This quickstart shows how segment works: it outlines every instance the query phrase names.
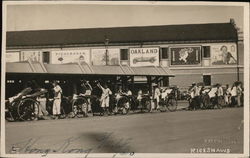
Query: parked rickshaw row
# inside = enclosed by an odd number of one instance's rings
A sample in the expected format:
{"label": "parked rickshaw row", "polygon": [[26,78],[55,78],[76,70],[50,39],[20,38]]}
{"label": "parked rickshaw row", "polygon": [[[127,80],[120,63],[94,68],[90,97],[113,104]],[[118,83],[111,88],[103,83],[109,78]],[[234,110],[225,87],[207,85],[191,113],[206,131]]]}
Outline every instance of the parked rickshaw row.
{"label": "parked rickshaw row", "polygon": [[124,115],[129,113],[146,112],[153,112],[154,110],[158,110],[162,112],[168,111],[176,111],[177,107],[177,88],[171,87],[161,89],[161,94],[159,97],[155,95],[157,94],[150,95],[150,93],[139,90],[137,94],[133,94],[128,88],[124,89],[123,90],[120,86],[116,93],[113,93],[108,87],[106,83],[102,84],[98,81],[93,81],[92,85],[87,81],[83,80],[81,86],[81,88],[84,90],[78,94],[73,94],[72,98],[63,96],[63,92],[59,84],[55,80],[53,83],[53,97],[49,97],[48,90],[41,88],[37,88],[36,84],[31,82],[30,85],[15,96],[11,97],[6,100],[6,119],[10,121],[15,121],[22,120],[20,121],[30,120],[45,119],[49,117],[56,119],[61,118],[87,117],[91,115],[96,116],[94,115],[104,116],[122,114]]}

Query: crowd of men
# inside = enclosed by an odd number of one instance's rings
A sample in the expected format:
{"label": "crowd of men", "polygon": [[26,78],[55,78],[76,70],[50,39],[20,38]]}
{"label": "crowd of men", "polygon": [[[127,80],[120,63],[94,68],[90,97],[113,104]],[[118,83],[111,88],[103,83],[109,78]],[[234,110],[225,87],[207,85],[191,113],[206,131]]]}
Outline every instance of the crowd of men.
{"label": "crowd of men", "polygon": [[194,108],[194,106],[199,105],[203,102],[202,97],[202,96],[206,95],[209,96],[210,101],[217,101],[217,105],[218,103],[218,99],[222,100],[225,105],[233,106],[237,106],[238,107],[243,106],[243,90],[242,83],[240,82],[234,82],[232,86],[229,86],[228,84],[224,87],[220,84],[215,84],[214,86],[207,88],[201,85],[199,86],[195,83],[193,83],[189,90],[190,100],[190,108]]}
{"label": "crowd of men", "polygon": [[[202,103],[201,95],[207,94],[210,99],[216,98],[223,98],[226,105],[232,105],[243,106],[243,90],[241,82],[236,82],[231,86],[227,85],[224,89],[219,83],[209,88],[193,83],[189,90],[190,99],[190,103],[189,107],[191,108]],[[110,96],[114,93],[116,101],[116,105],[123,96],[131,96],[133,95],[131,90],[127,88],[123,89],[119,85],[117,92],[113,93],[106,83],[101,84],[98,80],[94,82],[95,86],[94,89],[89,82],[85,80],[81,80],[81,91],[77,94],[73,94],[73,99],[77,99],[78,96],[86,96],[88,103],[87,107],[83,108],[85,114],[92,112],[92,103],[89,96],[96,95],[95,88],[98,88],[101,92],[99,99],[99,105],[103,112],[108,113],[110,104]],[[36,111],[37,115],[37,119],[42,118],[49,115],[46,106],[48,98],[46,94],[48,91],[44,88],[40,88],[35,81],[30,81],[32,82],[28,82],[28,88],[27,88],[13,97],[9,98],[10,103],[21,96],[27,93],[27,97],[35,96],[34,98],[39,102],[39,106]],[[60,117],[61,113],[61,108],[63,93],[61,86],[55,81],[52,82],[53,88],[51,89],[53,92],[53,98],[48,99],[53,102],[52,109],[52,118],[56,119]],[[159,110],[160,108],[160,103],[161,99],[167,98],[173,89],[163,88],[158,84],[153,84],[152,95],[151,99],[152,100],[152,109]],[[136,98],[140,106],[144,94],[142,90],[139,89],[136,95]],[[115,110],[114,108],[115,113],[117,110],[117,105]],[[149,94],[149,90],[145,93]],[[124,106],[129,106],[128,102],[127,105]]]}

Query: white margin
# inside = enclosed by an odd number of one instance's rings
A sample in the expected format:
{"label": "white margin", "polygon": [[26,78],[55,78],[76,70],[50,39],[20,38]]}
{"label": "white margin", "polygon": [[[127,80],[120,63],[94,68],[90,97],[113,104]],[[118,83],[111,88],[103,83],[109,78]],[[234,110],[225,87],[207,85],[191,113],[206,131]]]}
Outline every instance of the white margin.
{"label": "white margin", "polygon": [[[181,1],[177,2],[169,1],[171,2],[148,1],[88,1],[4,1],[2,7],[3,5],[2,16],[2,52],[2,59],[1,63],[2,68],[1,79],[1,112],[1,157],[42,157],[38,154],[21,154],[17,155],[13,154],[5,154],[5,120],[4,116],[5,110],[5,74],[5,61],[6,39],[6,23],[7,5],[18,5],[37,4],[41,5],[46,4],[75,4],[98,5],[168,5],[181,6],[190,5],[225,6],[244,6],[244,88],[245,86],[244,95],[244,153],[242,154],[187,154],[165,154],[161,153],[157,154],[150,153],[146,154],[141,153],[137,153],[133,156],[123,155],[123,156],[118,154],[114,157],[152,157],[159,158],[168,156],[171,157],[215,157],[219,158],[230,157],[249,157],[249,96],[250,98],[249,89],[249,63],[250,58],[249,53],[249,4],[246,2],[191,2]],[[86,155],[82,154],[49,154],[45,157],[80,157],[82,158]],[[87,156],[90,157],[106,157],[110,158],[115,155],[111,153],[102,154],[92,153]]]}

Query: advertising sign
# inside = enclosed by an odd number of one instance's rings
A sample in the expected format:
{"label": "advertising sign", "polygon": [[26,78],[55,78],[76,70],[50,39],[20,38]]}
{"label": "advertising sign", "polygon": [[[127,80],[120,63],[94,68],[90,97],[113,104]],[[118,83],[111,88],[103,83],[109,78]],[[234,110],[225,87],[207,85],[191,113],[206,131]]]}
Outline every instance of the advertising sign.
{"label": "advertising sign", "polygon": [[150,48],[131,48],[129,49],[130,57],[130,66],[133,67],[150,66],[159,66],[159,47],[152,47]]}
{"label": "advertising sign", "polygon": [[201,63],[201,47],[199,46],[181,46],[179,47],[172,47],[170,48],[171,56],[171,65],[197,65]]}
{"label": "advertising sign", "polygon": [[21,61],[27,61],[29,59],[32,61],[37,61],[38,63],[38,61],[42,62],[42,54],[41,56],[42,52],[40,51],[22,51],[21,54]]}
{"label": "advertising sign", "polygon": [[211,61],[212,65],[223,65],[230,64],[232,65],[237,63],[237,53],[236,44],[232,43],[230,45],[230,43],[228,44],[217,44],[211,45]]}
{"label": "advertising sign", "polygon": [[18,62],[20,60],[20,56],[19,52],[12,52],[10,53],[6,53],[6,56],[5,61],[8,62]]}
{"label": "advertising sign", "polygon": [[51,63],[53,64],[57,64],[74,63],[78,63],[78,62],[82,64],[90,63],[90,51],[88,50],[54,50],[56,51],[51,51]]}
{"label": "advertising sign", "polygon": [[112,48],[110,49],[108,49],[106,53],[106,49],[92,49],[91,52],[91,57],[92,61],[91,59],[93,65],[119,65],[120,59],[120,49]]}

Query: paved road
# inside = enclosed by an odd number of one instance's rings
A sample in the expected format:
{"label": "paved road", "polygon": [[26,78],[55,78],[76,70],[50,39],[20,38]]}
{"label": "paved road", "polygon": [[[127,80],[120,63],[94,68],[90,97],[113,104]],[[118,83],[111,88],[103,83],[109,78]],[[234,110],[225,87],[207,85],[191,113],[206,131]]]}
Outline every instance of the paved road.
{"label": "paved road", "polygon": [[96,117],[55,120],[50,120],[23,122],[6,122],[6,152],[10,153],[12,149],[20,153],[53,152],[57,153],[66,152],[133,152],[140,153],[144,152],[149,153],[182,153],[199,152],[199,150],[206,150],[206,152],[222,152],[239,153],[243,152],[243,130],[241,124],[243,117],[243,108],[228,108],[220,110],[181,111],[174,112],[135,114],[104,117]]}

